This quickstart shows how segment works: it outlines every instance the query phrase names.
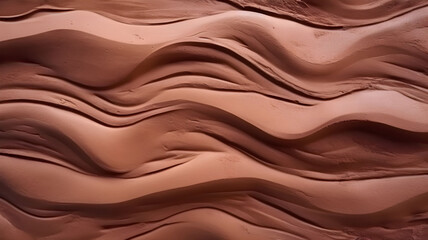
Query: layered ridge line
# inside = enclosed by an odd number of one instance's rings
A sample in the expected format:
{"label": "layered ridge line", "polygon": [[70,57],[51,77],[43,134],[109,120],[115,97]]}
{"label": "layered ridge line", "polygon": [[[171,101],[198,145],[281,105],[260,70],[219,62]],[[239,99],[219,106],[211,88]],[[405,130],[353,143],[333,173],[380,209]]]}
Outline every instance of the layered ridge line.
{"label": "layered ridge line", "polygon": [[16,21],[26,17],[30,17],[38,13],[57,11],[84,10],[94,12],[124,23],[149,25],[166,24],[230,11],[239,10],[251,12],[257,12],[284,19],[290,19],[308,25],[323,28],[332,28],[355,27],[374,24],[391,19],[428,5],[424,0],[411,0],[407,1],[391,0],[362,0],[328,0],[321,2],[314,0],[292,0],[288,1],[274,0],[269,1],[261,0],[204,0],[161,0],[154,2],[132,0],[122,1],[116,0],[107,2],[100,0],[77,1],[63,0],[30,0],[18,4],[11,0],[3,0],[0,6],[0,19]]}
{"label": "layered ridge line", "polygon": [[[173,69],[171,56],[182,65],[198,61],[197,68],[220,66],[216,59],[229,66],[226,71],[242,71],[240,78],[260,84],[268,81],[282,89],[298,92],[295,97],[311,95],[323,99],[338,96],[340,92],[351,92],[359,89],[376,88],[381,84],[383,88],[408,89],[407,93],[425,93],[426,84],[424,80],[426,73],[423,63],[426,59],[426,42],[419,38],[427,25],[425,8],[384,24],[356,29],[351,31],[323,30],[319,31],[290,21],[280,20],[262,15],[238,12],[222,14],[170,25],[149,27],[120,24],[88,12],[73,12],[44,16],[31,20],[24,20],[19,23],[21,31],[14,31],[15,23],[0,23],[5,32],[2,36],[2,47],[12,49],[4,52],[4,58],[35,65],[61,72],[64,79],[87,87],[102,88],[110,88],[122,85],[134,87],[138,84],[146,84],[164,79],[166,74],[161,75],[158,71],[168,67],[169,78],[189,74],[190,70]],[[90,77],[72,72],[69,66],[54,62],[54,55],[65,52],[64,57],[70,65],[83,61],[84,70],[101,72],[99,76]],[[227,79],[226,73],[211,73],[205,68],[203,73],[192,73],[208,77],[213,77],[240,85],[245,85],[242,81]],[[95,63],[103,57],[115,57],[119,64],[107,63],[109,68],[101,71]],[[82,24],[69,24],[74,18],[91,20]],[[73,40],[84,39],[80,48],[70,46]],[[202,61],[200,51],[207,51],[212,55]],[[115,34],[102,30],[97,25],[107,25]],[[86,57],[82,60],[72,54],[75,50]],[[373,65],[372,69],[361,71],[366,65]],[[42,75],[55,76],[52,72],[44,71]],[[25,51],[35,52],[31,56],[27,56]],[[181,31],[169,31],[169,26]],[[253,35],[253,31],[261,32],[261,35]],[[32,49],[32,41],[39,47]],[[159,62],[159,67],[148,62]],[[35,36],[27,40],[28,33]],[[132,85],[127,83],[137,77]],[[161,36],[149,39],[145,36]],[[315,44],[320,48],[310,49]],[[335,89],[339,82],[340,90]],[[413,85],[406,88],[405,83]]]}
{"label": "layered ridge line", "polygon": [[428,176],[427,36],[428,14],[424,1],[372,1],[332,0],[321,3],[313,1],[117,1],[36,1],[18,5],[5,1],[0,11],[0,183],[0,239],[325,239],[424,239],[428,234],[427,220]]}

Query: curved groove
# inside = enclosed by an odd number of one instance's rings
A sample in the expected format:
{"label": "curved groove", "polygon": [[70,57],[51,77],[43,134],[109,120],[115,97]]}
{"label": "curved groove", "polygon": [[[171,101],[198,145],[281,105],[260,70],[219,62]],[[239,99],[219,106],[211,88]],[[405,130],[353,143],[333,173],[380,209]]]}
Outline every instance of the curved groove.
{"label": "curved groove", "polygon": [[422,0],[397,1],[393,0],[253,0],[63,1],[20,1],[5,0],[0,2],[0,234],[2,239],[140,239],[248,240],[279,239],[353,240],[358,239],[405,239],[424,240],[428,234],[427,221],[428,177],[428,4]]}

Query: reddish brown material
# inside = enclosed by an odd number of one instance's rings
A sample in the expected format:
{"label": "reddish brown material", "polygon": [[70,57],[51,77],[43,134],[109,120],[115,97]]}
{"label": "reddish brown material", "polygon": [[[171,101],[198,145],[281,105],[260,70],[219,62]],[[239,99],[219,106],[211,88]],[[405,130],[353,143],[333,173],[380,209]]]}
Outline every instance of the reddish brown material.
{"label": "reddish brown material", "polygon": [[0,239],[9,240],[84,240],[88,239],[107,240],[136,239],[212,240],[223,239],[239,240],[298,239],[328,240],[375,239],[428,240],[428,5],[424,0],[226,0],[222,1],[174,0],[136,0],[28,1],[2,0],[0,4]]}

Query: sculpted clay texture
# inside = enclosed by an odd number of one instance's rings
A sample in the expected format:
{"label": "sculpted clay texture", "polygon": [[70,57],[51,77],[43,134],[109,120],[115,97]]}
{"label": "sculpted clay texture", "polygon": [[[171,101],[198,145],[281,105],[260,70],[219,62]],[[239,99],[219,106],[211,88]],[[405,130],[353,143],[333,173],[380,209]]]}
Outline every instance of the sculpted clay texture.
{"label": "sculpted clay texture", "polygon": [[168,0],[29,0],[25,1],[1,0],[0,5],[0,240],[162,240],[166,239],[183,240],[382,240],[387,239],[428,240],[428,2],[424,0]]}

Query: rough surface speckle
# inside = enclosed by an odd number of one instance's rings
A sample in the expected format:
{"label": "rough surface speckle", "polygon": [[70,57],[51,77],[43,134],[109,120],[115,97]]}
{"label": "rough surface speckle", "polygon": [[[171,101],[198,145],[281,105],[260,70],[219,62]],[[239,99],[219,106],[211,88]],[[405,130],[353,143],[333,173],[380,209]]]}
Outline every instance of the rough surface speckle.
{"label": "rough surface speckle", "polygon": [[426,0],[221,0],[83,0],[1,0],[0,5],[0,239],[5,240],[230,240],[426,240],[428,235],[428,5]]}

